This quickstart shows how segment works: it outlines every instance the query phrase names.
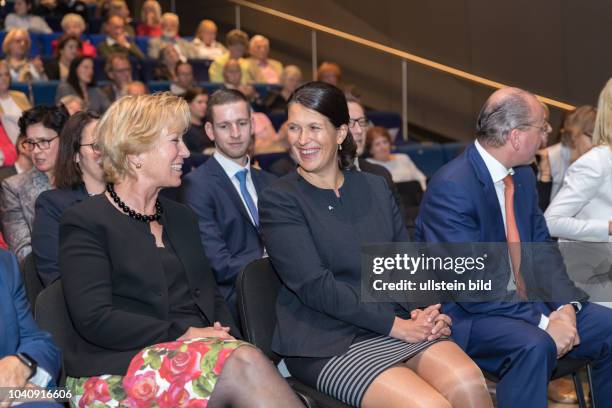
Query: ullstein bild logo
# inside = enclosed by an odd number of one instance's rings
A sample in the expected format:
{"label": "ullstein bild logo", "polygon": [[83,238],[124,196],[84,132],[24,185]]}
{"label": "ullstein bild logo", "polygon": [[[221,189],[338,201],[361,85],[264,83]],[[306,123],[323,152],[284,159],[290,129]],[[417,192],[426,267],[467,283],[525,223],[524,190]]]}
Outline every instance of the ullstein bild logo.
{"label": "ullstein bild logo", "polygon": [[393,257],[373,257],[372,273],[379,275],[389,271],[404,271],[413,275],[419,271],[452,271],[460,275],[466,272],[477,270],[482,271],[485,267],[486,253],[479,257],[434,257],[422,255],[415,257],[406,254],[397,254]]}

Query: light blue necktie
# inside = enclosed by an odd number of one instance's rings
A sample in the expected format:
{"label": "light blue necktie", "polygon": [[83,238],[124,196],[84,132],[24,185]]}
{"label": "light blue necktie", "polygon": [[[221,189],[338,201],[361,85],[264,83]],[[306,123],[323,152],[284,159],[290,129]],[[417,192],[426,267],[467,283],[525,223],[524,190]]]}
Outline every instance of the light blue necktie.
{"label": "light blue necktie", "polygon": [[246,168],[242,170],[238,171],[235,175],[239,182],[240,187],[240,191],[244,200],[246,203],[249,211],[255,224],[255,226],[259,227],[259,220],[257,208],[252,197],[249,192],[247,188],[246,179],[248,171]]}

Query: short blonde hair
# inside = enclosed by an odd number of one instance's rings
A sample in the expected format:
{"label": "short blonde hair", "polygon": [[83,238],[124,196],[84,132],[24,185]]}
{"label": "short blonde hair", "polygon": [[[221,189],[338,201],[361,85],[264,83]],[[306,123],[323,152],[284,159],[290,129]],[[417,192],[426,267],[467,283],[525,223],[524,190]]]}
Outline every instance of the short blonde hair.
{"label": "short blonde hair", "polygon": [[86,27],[86,24],[83,18],[79,14],[73,13],[68,13],[62,18],[61,23],[61,27],[63,31],[67,31],[66,30],[67,25],[71,23],[75,23],[79,25],[81,27],[81,31],[85,31]]}
{"label": "short blonde hair", "polygon": [[295,65],[288,65],[283,68],[280,79],[281,85],[286,79],[286,78],[292,75],[296,75],[302,78],[302,73],[300,69]]}
{"label": "short blonde hair", "polygon": [[4,54],[8,56],[9,47],[15,36],[22,34],[26,36],[27,48],[29,50],[31,46],[31,38],[27,30],[22,28],[13,28],[6,35],[2,44],[2,49]]}
{"label": "short blonde hair", "polygon": [[608,145],[612,148],[612,78],[606,84],[600,94],[598,102],[597,111],[593,136],[593,146],[604,145]]}
{"label": "short blonde hair", "polygon": [[205,19],[200,22],[196,31],[195,36],[199,39],[203,30],[204,31],[207,27],[210,28],[215,29],[213,30],[218,31],[216,23],[214,21],[207,19]]}
{"label": "short blonde hair", "polygon": [[177,14],[169,12],[167,12],[161,15],[161,21],[162,25],[165,21],[171,21],[176,22],[177,25],[181,25],[180,24],[179,16]]}
{"label": "short blonde hair", "polygon": [[97,124],[94,132],[96,139],[102,150],[102,164],[106,181],[112,183],[118,182],[129,176],[136,177],[131,167],[127,156],[144,153],[155,148],[164,130],[184,134],[190,123],[190,112],[188,104],[184,99],[166,92],[151,95],[125,96],[113,103],[105,113]]}
{"label": "short blonde hair", "polygon": [[145,22],[146,20],[146,12],[149,8],[153,9],[156,14],[158,22],[158,24],[161,19],[161,6],[158,2],[157,0],[146,0],[143,4],[141,8],[140,19],[141,17],[141,22]]}

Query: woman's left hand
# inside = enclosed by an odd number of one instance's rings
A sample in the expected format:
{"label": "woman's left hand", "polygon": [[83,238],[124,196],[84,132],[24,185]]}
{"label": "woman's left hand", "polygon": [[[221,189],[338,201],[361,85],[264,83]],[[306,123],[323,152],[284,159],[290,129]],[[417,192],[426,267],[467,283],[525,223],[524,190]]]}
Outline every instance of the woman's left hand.
{"label": "woman's left hand", "polygon": [[434,327],[431,334],[427,339],[431,341],[442,337],[449,337],[451,334],[451,330],[452,322],[451,318],[447,315],[443,314],[439,314],[434,321],[435,323]]}

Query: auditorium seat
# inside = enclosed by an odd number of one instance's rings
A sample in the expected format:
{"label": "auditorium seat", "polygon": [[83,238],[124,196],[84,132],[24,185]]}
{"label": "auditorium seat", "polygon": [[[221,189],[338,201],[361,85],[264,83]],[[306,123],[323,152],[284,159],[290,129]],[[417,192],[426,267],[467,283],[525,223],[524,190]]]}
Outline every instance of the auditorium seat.
{"label": "auditorium seat", "polygon": [[62,35],[61,31],[48,34],[39,34],[40,48],[41,54],[43,57],[50,57],[53,55],[53,51],[52,42],[60,37]]}
{"label": "auditorium seat", "polygon": [[376,126],[381,126],[387,128],[392,135],[395,135],[395,143],[399,143],[403,142],[402,127],[402,121],[401,116],[398,112],[376,111],[367,111],[366,114],[367,118]]}
{"label": "auditorium seat", "polygon": [[211,94],[218,89],[221,88],[222,84],[218,83],[206,82],[203,82],[199,83],[200,87],[204,88],[210,96],[210,94]]}
{"label": "auditorium seat", "polygon": [[136,44],[143,53],[143,54],[147,55],[148,49],[149,39],[151,39],[147,36],[135,36],[134,40]]}
{"label": "auditorium seat", "polygon": [[32,82],[32,89],[34,97],[34,101],[36,105],[55,105],[55,99],[56,91],[59,81],[42,81],[38,82]]}
{"label": "auditorium seat", "polygon": [[408,154],[412,160],[419,169],[429,178],[441,167],[446,163],[444,154],[439,144],[433,144],[429,145],[423,144],[413,144],[409,145],[400,145],[396,147],[395,152]]}
{"label": "auditorium seat", "polygon": [[209,82],[209,68],[212,62],[211,60],[205,59],[190,59],[188,62],[192,65],[193,69],[194,77],[197,82]]}
{"label": "auditorium seat", "polygon": [[[237,300],[241,324],[245,340],[256,346],[273,361],[276,366],[282,358],[271,350],[272,337],[276,323],[275,302],[281,283],[268,258],[264,258],[253,261],[240,272],[237,278],[236,284]],[[304,384],[293,377],[285,378],[293,389],[301,398],[308,408],[313,407],[344,408],[349,407],[342,402],[326,395]]]}
{"label": "auditorium seat", "polygon": [[169,91],[170,87],[170,82],[168,81],[152,81],[148,83],[149,92],[153,93],[158,92]]}
{"label": "auditorium seat", "polygon": [[97,47],[98,44],[106,39],[106,34],[90,34],[88,37],[93,46]]}

